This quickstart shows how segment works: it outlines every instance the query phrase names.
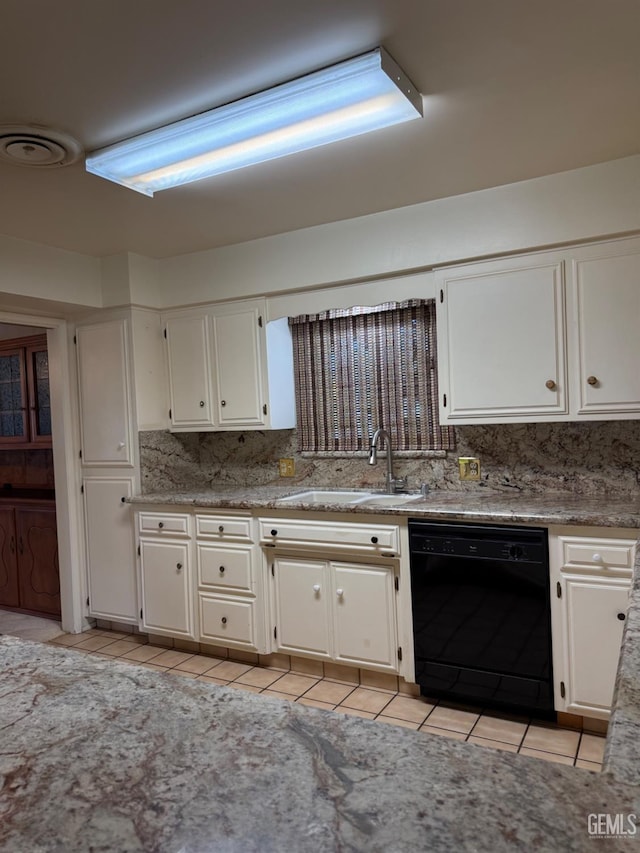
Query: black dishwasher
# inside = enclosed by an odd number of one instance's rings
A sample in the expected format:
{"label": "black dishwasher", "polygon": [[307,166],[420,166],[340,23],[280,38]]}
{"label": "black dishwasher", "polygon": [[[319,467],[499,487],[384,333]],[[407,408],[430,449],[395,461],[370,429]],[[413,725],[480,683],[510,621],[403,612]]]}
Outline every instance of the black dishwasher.
{"label": "black dishwasher", "polygon": [[553,691],[547,530],[543,528],[430,522],[409,519],[413,624],[416,676],[422,694],[534,714],[542,717],[553,716]]}

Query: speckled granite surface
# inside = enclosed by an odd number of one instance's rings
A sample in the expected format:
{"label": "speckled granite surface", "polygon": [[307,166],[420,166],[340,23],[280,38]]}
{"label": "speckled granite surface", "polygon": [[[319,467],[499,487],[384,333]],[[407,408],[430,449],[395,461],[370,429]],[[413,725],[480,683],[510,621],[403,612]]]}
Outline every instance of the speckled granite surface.
{"label": "speckled granite surface", "polygon": [[[616,778],[617,748],[609,750],[610,773],[599,774],[256,695],[82,655],[78,652],[0,637],[0,769],[4,780],[0,792],[0,849],[17,853],[135,853],[316,853],[320,851],[363,853],[415,853],[419,851],[586,851],[594,843],[588,834],[588,814],[640,814],[638,777],[623,783]],[[607,851],[638,849],[635,837],[601,841]]]}
{"label": "speckled granite surface", "polygon": [[[610,494],[640,494],[640,421],[617,421],[479,425],[456,427],[457,448],[453,452],[406,457],[402,455],[395,461],[399,476],[408,476],[411,487],[417,489],[424,482],[439,490],[477,492],[478,483],[459,483],[458,456],[478,456],[481,461],[483,486],[506,493],[531,492],[543,494],[548,491],[583,495]],[[295,483],[304,486],[382,488],[384,481],[384,458],[375,466],[369,466],[363,457],[298,454],[295,430],[232,432],[178,433],[152,431],[139,433],[142,492],[151,492],[204,488],[251,483],[258,485],[279,484],[277,460],[282,457],[294,458],[296,472]]]}
{"label": "speckled granite surface", "polygon": [[152,493],[131,498],[132,503],[228,508],[237,509],[291,510],[310,509],[348,513],[400,514],[406,516],[439,519],[546,524],[568,524],[631,528],[640,528],[640,497],[582,496],[569,496],[565,494],[505,494],[492,492],[487,489],[474,493],[465,492],[433,491],[422,501],[416,494],[416,501],[395,507],[358,504],[334,503],[328,495],[325,503],[312,505],[304,500],[281,502],[282,498],[304,492],[303,487],[263,486],[228,486],[207,490]]}

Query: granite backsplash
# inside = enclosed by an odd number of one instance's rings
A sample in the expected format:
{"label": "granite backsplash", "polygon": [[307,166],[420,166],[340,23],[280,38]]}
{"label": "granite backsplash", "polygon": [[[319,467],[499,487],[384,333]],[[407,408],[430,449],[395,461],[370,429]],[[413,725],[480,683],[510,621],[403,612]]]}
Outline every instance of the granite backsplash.
{"label": "granite backsplash", "polygon": [[[483,488],[505,492],[514,491],[541,493],[548,491],[582,495],[603,494],[638,497],[640,493],[640,420],[598,422],[490,425],[457,427],[457,451],[413,457],[400,456],[396,461],[396,473],[409,477],[409,489],[417,489],[424,482],[434,489],[474,491]],[[139,433],[142,493],[210,488],[220,485],[265,485],[270,484],[350,488],[383,488],[386,462],[383,454],[375,466],[368,466],[365,454],[353,457],[299,454],[294,430],[265,432],[170,433],[166,431],[148,431]],[[460,483],[457,460],[459,456],[474,456],[480,458],[482,475],[479,482]],[[296,477],[283,479],[278,474],[278,458],[294,458]]]}

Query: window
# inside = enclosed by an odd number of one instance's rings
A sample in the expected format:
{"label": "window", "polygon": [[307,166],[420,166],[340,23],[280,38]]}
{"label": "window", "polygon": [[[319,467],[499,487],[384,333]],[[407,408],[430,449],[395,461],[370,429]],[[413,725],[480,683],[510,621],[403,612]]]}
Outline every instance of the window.
{"label": "window", "polygon": [[435,300],[412,300],[407,302],[329,311],[289,319],[293,337],[298,437],[299,451],[355,451],[368,449],[375,428],[384,427],[390,434],[394,450],[447,450],[455,447],[454,429],[439,426],[436,356]]}

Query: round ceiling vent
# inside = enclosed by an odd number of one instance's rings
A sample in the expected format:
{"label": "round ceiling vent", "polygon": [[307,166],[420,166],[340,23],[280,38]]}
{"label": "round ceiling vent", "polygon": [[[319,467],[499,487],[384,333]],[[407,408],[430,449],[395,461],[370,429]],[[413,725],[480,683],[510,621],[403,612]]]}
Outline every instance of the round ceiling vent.
{"label": "round ceiling vent", "polygon": [[17,165],[41,168],[46,167],[59,167],[69,165],[78,160],[82,153],[82,148],[76,140],[66,134],[46,128],[36,126],[0,125],[0,160]]}

